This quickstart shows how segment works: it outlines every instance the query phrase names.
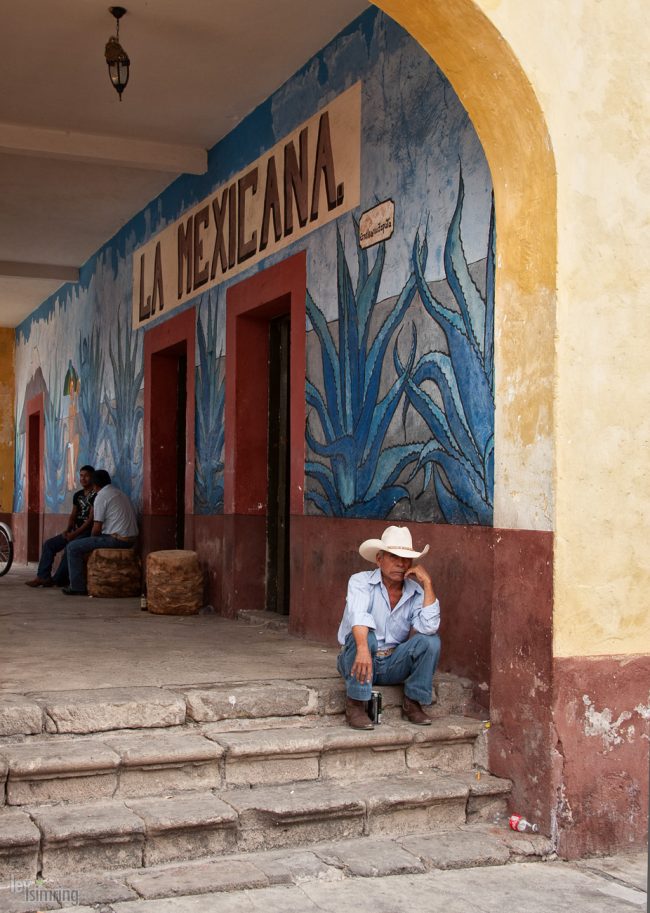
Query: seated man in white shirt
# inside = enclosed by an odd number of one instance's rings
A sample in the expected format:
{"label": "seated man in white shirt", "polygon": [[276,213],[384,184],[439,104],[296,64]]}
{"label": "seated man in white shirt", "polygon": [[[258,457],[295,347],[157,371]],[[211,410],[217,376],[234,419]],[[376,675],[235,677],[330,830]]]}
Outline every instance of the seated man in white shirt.
{"label": "seated man in white shirt", "polygon": [[62,590],[67,595],[87,595],[86,582],[86,571],[84,558],[87,553],[99,548],[123,549],[134,547],[138,534],[137,518],[132,504],[127,495],[111,483],[111,477],[105,469],[96,470],[93,477],[94,486],[97,492],[93,507],[93,526],[89,537],[69,543],[67,550],[70,585]]}
{"label": "seated man in white shirt", "polygon": [[437,634],[440,621],[440,607],[429,575],[421,565],[412,562],[428,552],[428,544],[420,553],[413,548],[411,534],[406,527],[391,526],[384,530],[381,539],[368,539],[358,548],[362,557],[378,566],[375,570],[353,574],[349,581],[345,610],[338,632],[338,639],[342,647],[336,665],[346,684],[346,721],[354,729],[373,729],[373,724],[367,714],[365,704],[370,699],[373,685],[404,684],[403,716],[415,725],[430,725],[431,720],[421,706],[432,704],[432,681],[440,653],[440,640]]}

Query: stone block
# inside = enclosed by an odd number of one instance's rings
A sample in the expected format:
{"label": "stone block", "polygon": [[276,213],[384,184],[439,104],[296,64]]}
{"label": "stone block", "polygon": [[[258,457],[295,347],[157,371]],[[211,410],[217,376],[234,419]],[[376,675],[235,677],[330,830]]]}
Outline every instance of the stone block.
{"label": "stone block", "polygon": [[473,744],[468,742],[454,741],[447,742],[443,741],[426,744],[416,744],[408,748],[406,754],[406,763],[410,769],[432,769],[451,773],[471,770],[473,763]]}
{"label": "stone block", "polygon": [[160,799],[152,798],[128,802],[128,807],[144,821],[146,837],[144,863],[147,866],[232,852],[236,842],[237,813],[227,804],[208,793],[202,793]]}
{"label": "stone block", "polygon": [[507,800],[512,786],[511,781],[479,772],[468,772],[463,774],[455,774],[454,778],[467,784],[469,788],[469,794],[467,804],[467,821],[472,823],[481,821],[492,822],[505,819],[507,815]]}
{"label": "stone block", "polygon": [[0,754],[0,808],[6,804],[6,784],[9,766],[7,760]]}
{"label": "stone block", "polygon": [[86,691],[80,690],[36,693],[32,696],[44,707],[47,721],[46,726],[48,732],[83,734],[118,729],[130,729],[164,727],[182,725],[185,721],[185,702],[182,696],[161,688],[151,687],[139,687],[123,688],[118,687]]}
{"label": "stone block", "polygon": [[446,673],[438,673],[434,679],[434,687],[438,704],[449,714],[464,714],[472,707],[473,685],[471,680]]}
{"label": "stone block", "polygon": [[144,842],[144,825],[141,819],[120,802],[111,802],[69,806],[58,806],[32,809],[31,813],[42,834],[42,868],[44,877],[137,867],[142,865]]}
{"label": "stone block", "polygon": [[37,702],[23,695],[11,694],[3,694],[0,698],[0,736],[8,736],[26,734],[36,734],[41,732],[43,728],[43,710]]}
{"label": "stone block", "polygon": [[43,888],[60,897],[61,903],[65,906],[90,905],[101,905],[127,901],[137,899],[137,893],[122,881],[103,876],[76,876],[72,875],[59,879],[50,879],[42,882]]}
{"label": "stone block", "polygon": [[[550,838],[541,834],[519,833],[511,830],[506,824],[490,827],[490,833],[504,845],[508,848],[512,859],[518,861],[533,858],[546,858],[554,854],[553,842]],[[471,825],[474,830],[478,825]]]}
{"label": "stone block", "polygon": [[290,849],[253,854],[251,858],[255,864],[268,878],[270,884],[299,884],[305,881],[317,879],[321,881],[337,881],[342,879],[343,875],[339,868],[325,862],[316,852],[304,851]]}
{"label": "stone block", "polygon": [[268,886],[269,878],[252,862],[240,859],[226,859],[198,863],[193,865],[169,867],[157,872],[142,872],[129,877],[128,882],[142,898],[147,899],[203,894],[215,892],[243,890]]}
{"label": "stone block", "polygon": [[7,882],[11,880],[32,880],[37,876],[39,849],[41,834],[28,815],[22,811],[11,809],[1,809],[0,814],[0,882]]}
{"label": "stone block", "polygon": [[419,857],[428,869],[446,869],[505,864],[509,858],[508,848],[498,839],[483,833],[475,833],[469,828],[462,828],[457,830],[420,836],[410,836],[399,839],[401,846],[414,856]]}
{"label": "stone block", "polygon": [[406,768],[405,751],[403,747],[377,746],[324,752],[321,758],[320,775],[323,779],[332,779],[350,782],[364,781],[369,777],[396,775],[405,774]]}
{"label": "stone block", "polygon": [[317,704],[317,696],[315,692],[303,685],[294,682],[278,680],[270,683],[235,683],[208,689],[193,689],[185,691],[188,717],[197,722],[211,722],[231,718],[257,718],[307,715],[315,712]]}
{"label": "stone block", "polygon": [[336,678],[316,679],[301,680],[300,683],[312,690],[317,694],[317,712],[322,715],[332,715],[345,713],[345,689],[341,678],[337,676]]}
{"label": "stone block", "polygon": [[196,552],[180,549],[178,550],[164,550],[148,553],[146,564],[147,607],[150,612],[155,614],[176,615],[192,615],[197,613],[204,604],[204,580]]}
{"label": "stone block", "polygon": [[286,787],[272,787],[253,790],[234,790],[226,796],[228,802],[239,814],[240,827],[239,848],[244,851],[291,846],[303,846],[308,843],[361,836],[364,829],[365,803],[350,790],[334,787],[330,784],[316,782],[299,784],[290,789]]}
{"label": "stone block", "polygon": [[323,735],[316,729],[303,730],[290,728],[218,735],[218,741],[226,753],[225,776],[227,785],[267,785],[317,779],[319,775],[319,755],[323,742]]}
{"label": "stone block", "polygon": [[9,888],[0,888],[0,913],[40,913],[47,910],[60,909],[60,903],[56,896],[39,884],[35,883],[32,879],[11,879]]}
{"label": "stone block", "polygon": [[443,775],[429,776],[417,778],[413,776],[372,783],[359,784],[359,794],[367,802],[368,834],[396,836],[412,833],[419,833],[442,827],[453,827],[465,823],[465,810],[469,789],[466,785]]}
{"label": "stone block", "polygon": [[189,733],[164,733],[154,735],[144,734],[106,736],[103,741],[120,756],[120,764],[116,796],[135,797],[158,794],[172,790],[220,789],[222,785],[221,760],[224,750],[220,745],[198,734]]}
{"label": "stone block", "polygon": [[69,740],[49,741],[33,740],[26,743],[3,747],[2,752],[8,763],[7,800],[10,805],[20,805],[64,801],[81,801],[85,799],[107,798],[112,796],[117,784],[118,755],[104,744],[91,740]]}
{"label": "stone block", "polygon": [[420,873],[425,871],[425,867],[418,857],[407,851],[390,838],[367,838],[362,841],[343,842],[324,847],[320,846],[313,850],[320,858],[330,864],[343,868],[348,875],[364,877],[380,877],[394,875]]}
{"label": "stone block", "polygon": [[90,555],[87,565],[87,588],[90,596],[102,598],[119,598],[140,596],[142,589],[142,568],[140,558],[132,547],[122,549],[95,549]]}

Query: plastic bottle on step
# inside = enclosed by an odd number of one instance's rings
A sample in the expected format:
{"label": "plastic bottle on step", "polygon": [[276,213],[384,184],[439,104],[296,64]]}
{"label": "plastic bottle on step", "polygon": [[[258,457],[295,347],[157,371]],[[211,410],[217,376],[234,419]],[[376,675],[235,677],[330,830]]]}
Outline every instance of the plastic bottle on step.
{"label": "plastic bottle on step", "polygon": [[531,823],[520,815],[514,814],[509,817],[509,825],[512,830],[519,832],[538,833],[539,829],[538,825]]}

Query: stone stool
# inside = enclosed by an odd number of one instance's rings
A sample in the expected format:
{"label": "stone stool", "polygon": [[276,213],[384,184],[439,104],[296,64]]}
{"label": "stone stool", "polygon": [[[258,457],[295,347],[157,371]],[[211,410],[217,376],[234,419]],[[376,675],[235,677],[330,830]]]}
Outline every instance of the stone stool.
{"label": "stone stool", "polygon": [[138,596],[141,592],[142,584],[142,571],[140,558],[135,552],[133,548],[117,549],[104,549],[100,548],[92,551],[87,564],[87,587],[89,595],[96,597],[114,598]]}
{"label": "stone stool", "polygon": [[147,605],[149,612],[156,614],[183,615],[197,614],[203,603],[204,581],[197,554],[190,550],[163,550],[149,553],[146,566]]}

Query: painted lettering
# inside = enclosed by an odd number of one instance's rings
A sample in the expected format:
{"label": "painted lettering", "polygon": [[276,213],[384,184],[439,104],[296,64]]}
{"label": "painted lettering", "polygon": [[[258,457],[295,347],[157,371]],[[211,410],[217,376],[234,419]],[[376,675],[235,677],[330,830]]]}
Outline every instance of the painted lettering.
{"label": "painted lettering", "polygon": [[293,200],[295,199],[300,227],[304,227],[308,219],[308,129],[304,128],[299,135],[300,160],[298,165],[295,147],[293,141],[288,142],[284,148],[284,206],[285,210],[284,231],[285,237],[293,233]]}
{"label": "painted lettering", "polygon": [[[178,279],[177,290],[178,300],[183,297],[185,284],[185,293],[189,294],[192,290],[192,252],[193,220],[190,216],[186,225],[181,221],[178,225]],[[186,283],[184,283],[184,277],[186,271]]]}
{"label": "painted lettering", "polygon": [[228,239],[229,243],[228,254],[228,265],[231,270],[236,264],[237,240],[237,186],[233,184],[229,186],[228,195],[228,210],[229,218]]}
{"label": "painted lettering", "polygon": [[255,167],[242,177],[238,182],[238,262],[241,263],[248,259],[256,253],[257,249],[257,230],[253,231],[251,237],[247,240],[245,239],[246,225],[246,193],[250,188],[252,197],[256,194],[258,181],[258,168]]}
{"label": "painted lettering", "polygon": [[159,240],[156,245],[154,264],[154,272],[150,311],[152,316],[156,313],[156,305],[161,312],[164,308],[164,299],[163,276],[162,266],[161,245]]}
{"label": "painted lettering", "polygon": [[227,206],[226,204],[228,188],[224,188],[221,197],[221,203],[216,196],[212,202],[212,207],[215,226],[215,237],[210,276],[211,280],[215,279],[218,261],[220,262],[222,274],[226,272],[228,265],[224,234],[224,225]]}
{"label": "painted lettering", "polygon": [[318,218],[318,214],[321,180],[321,176],[324,175],[328,210],[332,210],[343,202],[344,194],[344,185],[336,186],[329,120],[329,115],[326,110],[320,117],[314,171],[310,219],[314,221]]}
{"label": "painted lettering", "polygon": [[274,239],[276,243],[280,240],[282,233],[282,222],[277,173],[274,156],[268,158],[261,232],[259,250],[264,250],[268,245],[268,240],[271,214],[273,218]]}
{"label": "painted lettering", "polygon": [[207,205],[194,215],[194,221],[193,232],[194,236],[193,243],[193,268],[194,278],[193,289],[196,290],[208,281],[210,265],[208,261],[201,267],[201,261],[203,258],[203,238],[201,234],[202,227],[207,228],[209,221],[209,206]]}
{"label": "painted lettering", "polygon": [[143,252],[140,258],[140,275],[139,308],[139,320],[142,321],[150,317],[150,296],[146,301],[146,306],[145,303],[144,284],[145,262],[145,256]]}

